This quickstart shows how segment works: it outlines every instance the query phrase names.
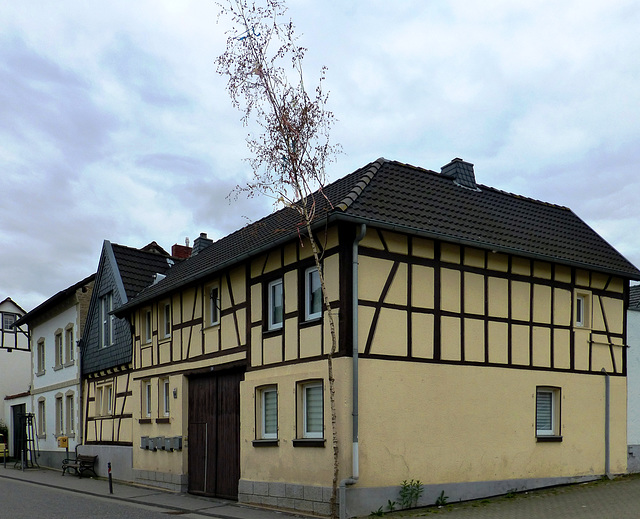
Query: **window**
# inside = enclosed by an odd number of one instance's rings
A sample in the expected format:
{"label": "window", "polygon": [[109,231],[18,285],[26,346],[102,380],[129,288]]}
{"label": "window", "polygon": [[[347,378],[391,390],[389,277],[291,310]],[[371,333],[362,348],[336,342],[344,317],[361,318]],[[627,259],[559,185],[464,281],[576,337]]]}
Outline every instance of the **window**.
{"label": "window", "polygon": [[310,320],[320,318],[322,314],[322,294],[319,274],[317,267],[313,267],[306,270],[305,275],[305,316],[306,320]]}
{"label": "window", "polygon": [[152,314],[151,309],[146,309],[144,313],[145,317],[145,343],[150,343],[152,340]]}
{"label": "window", "polygon": [[560,437],[560,389],[549,387],[538,387],[536,391],[536,435],[539,437]]}
{"label": "window", "polygon": [[113,294],[110,292],[100,298],[100,312],[101,326],[100,341],[101,347],[106,347],[113,344],[113,332],[114,316],[109,314],[113,309]]}
{"label": "window", "polygon": [[98,416],[105,416],[113,414],[113,384],[109,384],[97,388],[97,392],[96,405],[96,412]]}
{"label": "window", "polygon": [[590,327],[590,294],[586,292],[579,292],[575,294],[575,311],[574,322],[576,327]]}
{"label": "window", "polygon": [[75,410],[74,401],[74,397],[73,393],[66,395],[66,432],[69,436],[74,434],[75,430],[75,423],[74,416]]}
{"label": "window", "polygon": [[112,415],[113,413],[113,387],[112,385],[108,385],[105,389],[105,402],[104,409],[106,410],[106,414],[108,415]]}
{"label": "window", "polygon": [[104,392],[104,388],[102,387],[98,387],[97,389],[97,393],[95,401],[95,412],[96,416],[100,416],[104,414],[103,408]]}
{"label": "window", "polygon": [[143,406],[144,412],[146,417],[151,417],[151,408],[152,410],[151,403],[152,402],[151,395],[151,381],[143,381]]}
{"label": "window", "polygon": [[68,364],[73,364],[75,357],[75,349],[74,338],[73,325],[70,324],[66,327],[65,332],[65,340],[66,362]]}
{"label": "window", "polygon": [[278,432],[277,399],[277,386],[270,386],[258,390],[259,414],[259,428],[258,437],[262,439],[277,439]]}
{"label": "window", "polygon": [[269,283],[268,288],[268,330],[282,329],[284,308],[283,295],[283,285],[282,278]]}
{"label": "window", "polygon": [[59,369],[62,367],[64,361],[63,357],[64,353],[63,345],[62,332],[61,328],[55,332],[55,367]]}
{"label": "window", "polygon": [[161,378],[160,381],[160,394],[162,394],[162,401],[163,403],[162,408],[163,414],[166,418],[170,416],[170,391],[169,378]]}
{"label": "window", "polygon": [[41,375],[45,373],[45,340],[46,339],[42,338],[38,340],[37,347],[37,370],[36,374]]}
{"label": "window", "polygon": [[171,334],[171,307],[170,302],[164,302],[163,305],[163,333],[165,338],[169,338]]}
{"label": "window", "polygon": [[46,433],[46,414],[45,399],[41,397],[38,401],[38,413],[37,418],[38,424],[37,423],[38,434],[40,438],[45,437]]}
{"label": "window", "polygon": [[11,313],[3,313],[2,316],[2,329],[8,332],[14,332],[15,334],[15,329],[13,325],[16,320],[16,315]]}
{"label": "window", "polygon": [[215,325],[219,324],[220,320],[220,304],[219,289],[216,285],[216,287],[211,287],[209,291],[209,325]]}
{"label": "window", "polygon": [[55,433],[57,437],[64,434],[64,423],[63,406],[63,402],[62,395],[56,395],[55,411],[56,423],[56,429]]}
{"label": "window", "polygon": [[323,422],[323,388],[321,380],[307,383],[301,385],[302,411],[302,438],[323,438],[324,431]]}

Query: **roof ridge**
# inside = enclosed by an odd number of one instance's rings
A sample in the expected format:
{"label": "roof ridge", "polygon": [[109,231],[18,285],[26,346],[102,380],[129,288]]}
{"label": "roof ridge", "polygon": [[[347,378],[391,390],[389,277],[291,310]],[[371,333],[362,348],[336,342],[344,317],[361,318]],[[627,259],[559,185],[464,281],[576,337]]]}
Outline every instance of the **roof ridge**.
{"label": "roof ridge", "polygon": [[569,207],[558,204],[556,204],[538,199],[518,194],[503,190],[490,186],[483,185],[479,184],[484,188],[495,192],[501,194],[513,197],[519,199],[531,202],[540,204],[546,206],[571,211]]}
{"label": "roof ridge", "polygon": [[362,176],[352,189],[335,207],[345,212],[364,190],[369,184],[382,165],[389,161],[383,157],[381,157],[369,164],[366,168]]}

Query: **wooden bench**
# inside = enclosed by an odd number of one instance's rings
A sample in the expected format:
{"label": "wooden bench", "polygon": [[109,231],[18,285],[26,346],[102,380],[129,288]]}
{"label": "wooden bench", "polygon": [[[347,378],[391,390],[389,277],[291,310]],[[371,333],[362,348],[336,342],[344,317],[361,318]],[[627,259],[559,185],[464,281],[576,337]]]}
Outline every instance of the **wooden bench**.
{"label": "wooden bench", "polygon": [[98,456],[77,454],[75,459],[64,459],[62,463],[62,476],[69,470],[73,469],[78,477],[82,477],[85,472],[89,472],[97,477],[95,470],[95,466]]}

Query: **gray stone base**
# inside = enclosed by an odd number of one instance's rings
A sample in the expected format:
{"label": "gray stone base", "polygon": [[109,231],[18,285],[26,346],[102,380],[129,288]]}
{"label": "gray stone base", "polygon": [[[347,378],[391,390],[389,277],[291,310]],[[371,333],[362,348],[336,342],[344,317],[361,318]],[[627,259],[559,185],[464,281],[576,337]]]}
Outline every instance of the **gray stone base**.
{"label": "gray stone base", "polygon": [[640,473],[640,445],[628,445],[628,464],[627,468],[629,473]]}
{"label": "gray stone base", "polygon": [[175,474],[160,472],[141,470],[133,469],[134,478],[134,482],[145,485],[183,493],[188,491],[188,474]]}
{"label": "gray stone base", "polygon": [[132,447],[128,446],[90,444],[86,445],[78,445],[78,454],[97,455],[98,459],[95,468],[97,476],[108,478],[108,464],[111,463],[112,472],[112,476],[114,480],[129,482],[133,481],[132,463]]}
{"label": "gray stone base", "polygon": [[[518,492],[554,486],[598,480],[602,475],[587,476],[525,479],[459,483],[453,483],[429,485],[424,485],[422,495],[418,502],[419,507],[434,505],[443,490],[448,503],[452,503],[501,495],[513,492]],[[365,516],[376,510],[380,507],[385,508],[388,501],[398,501],[400,486],[392,487],[377,487],[361,488],[356,485],[346,488],[346,517]]]}
{"label": "gray stone base", "polygon": [[243,503],[266,506],[282,509],[292,510],[324,516],[330,515],[330,500],[332,491],[331,487],[309,486],[291,483],[275,482],[263,482],[244,480],[240,480],[239,487],[238,502]]}

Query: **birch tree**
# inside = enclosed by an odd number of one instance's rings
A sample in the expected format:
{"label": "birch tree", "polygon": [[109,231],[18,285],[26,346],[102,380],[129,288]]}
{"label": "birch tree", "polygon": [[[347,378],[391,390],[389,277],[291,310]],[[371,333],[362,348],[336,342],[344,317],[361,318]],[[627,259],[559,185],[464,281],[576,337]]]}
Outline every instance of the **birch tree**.
{"label": "birch tree", "polygon": [[249,196],[264,194],[272,197],[277,205],[294,209],[300,216],[300,238],[303,246],[305,237],[312,250],[320,281],[324,313],[330,329],[331,345],[327,360],[332,435],[333,469],[331,517],[338,518],[337,496],[339,467],[333,358],[338,348],[334,317],[331,312],[325,281],[320,248],[312,230],[319,198],[323,196],[326,165],[336,157],[340,147],[330,142],[330,131],[335,121],[334,116],[327,108],[328,93],[322,89],[327,67],[320,69],[317,83],[311,90],[306,86],[303,65],[306,49],[298,43],[299,38],[291,21],[285,19],[287,10],[284,0],[263,0],[260,5],[246,0],[228,0],[220,5],[221,15],[231,21],[233,28],[227,33],[226,50],[216,60],[217,72],[227,78],[227,90],[234,106],[240,110],[245,126],[258,129],[247,137],[253,179],[237,189]]}

